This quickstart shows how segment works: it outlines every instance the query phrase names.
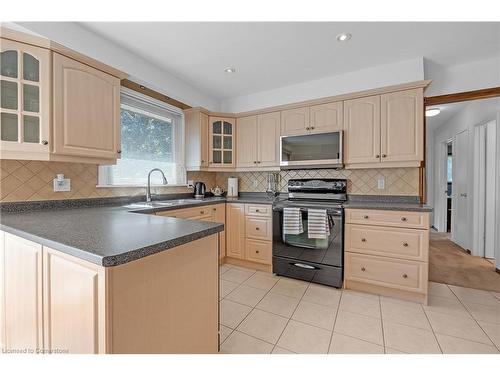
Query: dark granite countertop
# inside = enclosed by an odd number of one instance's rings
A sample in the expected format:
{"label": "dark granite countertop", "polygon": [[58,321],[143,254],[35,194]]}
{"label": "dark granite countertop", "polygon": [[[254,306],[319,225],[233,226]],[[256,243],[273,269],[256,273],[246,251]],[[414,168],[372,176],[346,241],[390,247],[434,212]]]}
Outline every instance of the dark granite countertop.
{"label": "dark granite countertop", "polygon": [[386,196],[354,195],[350,195],[348,201],[343,204],[344,208],[355,209],[363,209],[386,210],[405,211],[428,212],[432,212],[432,207],[419,203],[419,198],[415,196]]}

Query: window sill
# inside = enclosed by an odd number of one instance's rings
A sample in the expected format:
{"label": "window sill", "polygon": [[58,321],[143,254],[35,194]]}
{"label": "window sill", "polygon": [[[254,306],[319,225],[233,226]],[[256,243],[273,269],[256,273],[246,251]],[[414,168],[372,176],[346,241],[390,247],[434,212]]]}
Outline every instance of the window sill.
{"label": "window sill", "polygon": [[[101,185],[99,184],[95,186],[98,188],[147,188],[147,184],[132,184],[134,185],[128,184],[107,185]],[[186,184],[169,184],[165,185],[161,184],[151,184],[152,189],[153,188],[160,187],[166,188],[171,187],[184,187],[188,188],[190,187]]]}

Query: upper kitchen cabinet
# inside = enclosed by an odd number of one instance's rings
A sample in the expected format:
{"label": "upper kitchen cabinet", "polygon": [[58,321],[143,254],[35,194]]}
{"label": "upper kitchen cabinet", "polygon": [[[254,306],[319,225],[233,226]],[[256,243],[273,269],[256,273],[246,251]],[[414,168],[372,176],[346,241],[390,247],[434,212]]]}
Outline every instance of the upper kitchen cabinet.
{"label": "upper kitchen cabinet", "polygon": [[418,167],[423,159],[423,88],[400,91],[379,95],[344,101],[344,162],[347,168],[376,168],[399,167]]}
{"label": "upper kitchen cabinet", "polygon": [[342,102],[332,102],[323,104],[306,107],[295,108],[288,110],[281,111],[281,135],[301,135],[309,133],[322,133],[341,130],[342,128],[342,120],[343,116],[342,109]]}
{"label": "upper kitchen cabinet", "polygon": [[254,170],[264,168],[279,168],[279,150],[280,124],[281,118],[279,112],[272,112],[248,117],[238,118],[237,123],[237,169],[250,170]]}
{"label": "upper kitchen cabinet", "polygon": [[49,149],[49,140],[51,113],[50,100],[51,78],[51,54],[49,50],[11,40],[1,39],[0,73],[1,85],[0,123],[1,157],[7,156],[36,159],[48,155]]}
{"label": "upper kitchen cabinet", "polygon": [[54,90],[53,95],[54,123],[54,154],[81,156],[89,156],[101,159],[116,159],[120,152],[120,79],[62,55],[54,52],[53,59],[53,74]]}
{"label": "upper kitchen cabinet", "polygon": [[44,38],[1,28],[1,56],[0,65],[1,93],[0,134],[1,144],[0,159],[47,160],[83,162],[108,164],[115,163],[120,153],[120,80],[128,76],[122,72]]}
{"label": "upper kitchen cabinet", "polygon": [[235,150],[234,146],[235,142],[235,118],[209,117],[209,167],[216,167],[231,168],[235,166]]}
{"label": "upper kitchen cabinet", "polygon": [[423,89],[416,89],[385,94],[381,96],[381,162],[419,162],[423,160],[423,150],[424,146],[423,131],[424,112],[423,108]]}
{"label": "upper kitchen cabinet", "polygon": [[209,118],[207,114],[197,109],[185,110],[185,123],[186,145],[186,169],[189,171],[195,171],[208,168],[209,164]]}
{"label": "upper kitchen cabinet", "polygon": [[380,95],[344,101],[344,162],[346,165],[357,163],[378,163],[380,160]]}

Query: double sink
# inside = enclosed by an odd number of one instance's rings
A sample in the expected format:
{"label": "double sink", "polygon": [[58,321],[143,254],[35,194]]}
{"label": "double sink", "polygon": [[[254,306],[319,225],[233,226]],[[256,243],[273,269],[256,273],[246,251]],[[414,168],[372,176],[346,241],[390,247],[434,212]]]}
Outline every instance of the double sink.
{"label": "double sink", "polygon": [[155,201],[145,202],[140,202],[129,204],[123,207],[130,209],[139,209],[158,208],[165,207],[180,206],[188,204],[201,203],[204,201],[201,199],[176,199],[174,200]]}

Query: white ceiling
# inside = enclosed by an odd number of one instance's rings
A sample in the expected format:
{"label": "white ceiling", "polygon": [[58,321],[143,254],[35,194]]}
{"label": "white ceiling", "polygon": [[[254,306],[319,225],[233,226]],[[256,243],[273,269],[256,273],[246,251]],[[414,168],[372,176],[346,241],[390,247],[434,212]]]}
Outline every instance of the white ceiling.
{"label": "white ceiling", "polygon": [[444,104],[428,107],[426,108],[440,108],[440,114],[433,117],[426,117],[426,126],[431,130],[435,130],[447,122],[456,114],[461,110],[471,103],[469,100],[464,102],[452,103],[448,104]]}
{"label": "white ceiling", "polygon": [[[82,26],[120,45],[217,99],[224,99],[253,93],[402,60],[423,57],[439,65],[448,66],[500,55],[500,23],[417,23],[413,22],[397,23],[344,23],[334,22],[296,23],[288,22],[258,23],[254,22],[244,23],[220,22],[209,23],[133,22],[84,22]],[[352,33],[352,39],[346,43],[338,43],[335,36],[342,32]],[[223,71],[227,67],[235,67],[238,73],[229,75]]]}

